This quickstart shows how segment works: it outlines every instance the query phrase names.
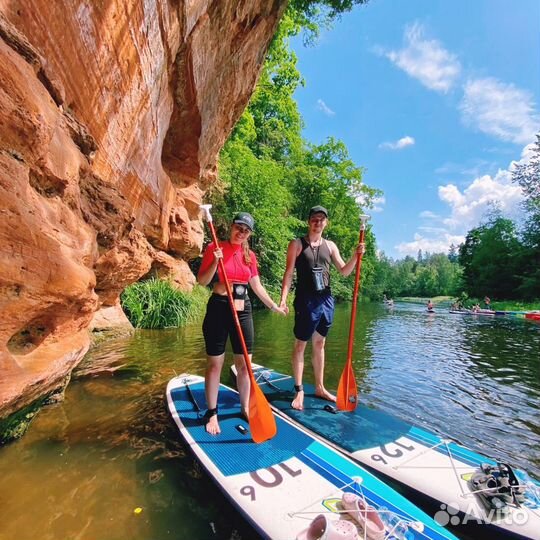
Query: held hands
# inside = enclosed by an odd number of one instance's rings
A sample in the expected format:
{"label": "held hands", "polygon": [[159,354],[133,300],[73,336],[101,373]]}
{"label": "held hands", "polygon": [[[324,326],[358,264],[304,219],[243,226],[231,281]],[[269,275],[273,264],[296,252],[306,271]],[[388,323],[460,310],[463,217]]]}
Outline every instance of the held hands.
{"label": "held hands", "polygon": [[271,311],[272,311],[279,314],[283,316],[287,316],[288,314],[288,308],[286,309],[282,307],[282,305],[273,304],[271,308],[270,307]]}
{"label": "held hands", "polygon": [[288,315],[289,313],[289,308],[285,300],[282,300],[279,305],[279,308],[283,309],[285,313],[285,315]]}

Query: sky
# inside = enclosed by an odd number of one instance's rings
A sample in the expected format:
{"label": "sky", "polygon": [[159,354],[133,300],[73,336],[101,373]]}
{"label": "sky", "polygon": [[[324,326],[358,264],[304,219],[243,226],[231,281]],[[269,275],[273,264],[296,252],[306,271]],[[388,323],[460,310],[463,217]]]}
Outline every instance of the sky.
{"label": "sky", "polygon": [[370,0],[368,4],[356,7],[322,33],[315,45],[306,48],[298,37],[292,43],[305,84],[294,94],[305,122],[304,137],[312,143],[321,143],[331,136],[344,141],[355,164],[364,167],[364,183],[383,191],[383,195],[369,211],[378,249],[396,259],[422,252],[448,252],[449,245],[462,243],[467,231],[481,223],[489,209],[496,205],[506,217],[518,220],[523,217],[521,189],[511,182],[511,171],[516,162],[524,162],[530,155],[530,147],[540,126],[540,0]]}

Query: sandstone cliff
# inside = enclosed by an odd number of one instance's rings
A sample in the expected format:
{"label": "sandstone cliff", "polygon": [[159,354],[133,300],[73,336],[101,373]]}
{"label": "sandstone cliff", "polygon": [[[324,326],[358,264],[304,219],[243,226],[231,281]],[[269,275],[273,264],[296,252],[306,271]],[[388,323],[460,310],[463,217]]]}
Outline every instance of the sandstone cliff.
{"label": "sandstone cliff", "polygon": [[216,178],[216,163],[219,150],[248,101],[286,0],[133,0],[57,1],[31,0],[0,0],[0,310],[0,419],[59,387],[88,349],[88,327],[97,309],[115,305],[124,287],[151,272],[173,273],[180,286],[188,289],[195,283],[186,262],[199,253],[204,234],[197,210],[206,189]]}

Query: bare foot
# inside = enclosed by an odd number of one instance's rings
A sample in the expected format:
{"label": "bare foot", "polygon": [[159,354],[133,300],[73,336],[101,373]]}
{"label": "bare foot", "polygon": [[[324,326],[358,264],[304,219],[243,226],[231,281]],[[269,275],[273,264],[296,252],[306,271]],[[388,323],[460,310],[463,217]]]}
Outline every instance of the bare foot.
{"label": "bare foot", "polygon": [[324,387],[320,387],[316,389],[315,394],[316,396],[321,398],[332,402],[336,402],[336,396],[327,391]]}
{"label": "bare foot", "polygon": [[221,431],[219,426],[218,419],[217,415],[213,415],[213,416],[209,418],[207,423],[205,427],[207,432],[212,435],[218,435]]}
{"label": "bare foot", "polygon": [[241,412],[241,416],[248,422],[249,422],[249,409],[247,408],[242,408]]}
{"label": "bare foot", "polygon": [[299,410],[303,410],[304,392],[303,390],[297,392],[295,397],[291,404],[292,408]]}

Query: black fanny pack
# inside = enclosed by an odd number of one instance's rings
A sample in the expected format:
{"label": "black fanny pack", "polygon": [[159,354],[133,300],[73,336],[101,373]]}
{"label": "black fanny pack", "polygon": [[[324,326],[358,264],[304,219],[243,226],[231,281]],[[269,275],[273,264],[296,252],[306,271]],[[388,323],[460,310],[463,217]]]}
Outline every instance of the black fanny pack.
{"label": "black fanny pack", "polygon": [[247,298],[248,286],[247,284],[237,283],[233,283],[232,285],[233,299],[237,300],[244,300]]}
{"label": "black fanny pack", "polygon": [[248,288],[248,284],[236,283],[232,283],[232,289],[233,299],[236,312],[237,311],[244,311],[245,307],[245,303],[248,298],[248,293],[247,295]]}

